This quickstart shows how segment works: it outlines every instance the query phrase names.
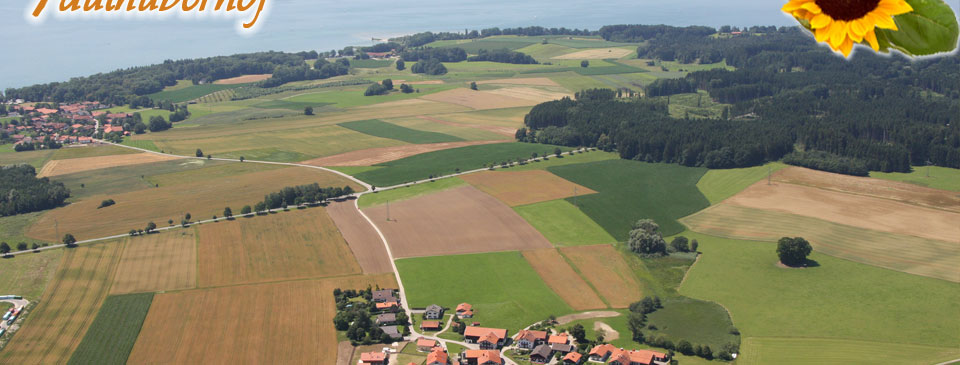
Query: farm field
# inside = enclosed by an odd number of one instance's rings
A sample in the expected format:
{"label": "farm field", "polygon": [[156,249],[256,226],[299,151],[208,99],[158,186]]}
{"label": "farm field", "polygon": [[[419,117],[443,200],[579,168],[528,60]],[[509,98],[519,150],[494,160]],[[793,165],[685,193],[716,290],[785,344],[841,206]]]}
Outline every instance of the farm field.
{"label": "farm field", "polygon": [[77,147],[65,147],[54,150],[52,155],[50,158],[53,160],[64,160],[69,159],[91,157],[115,155],[131,154],[138,153],[138,151],[116,146],[103,144],[98,144],[96,145],[81,145]]}
{"label": "farm field", "polygon": [[911,173],[893,173],[871,172],[870,177],[887,180],[904,182],[916,185],[937,189],[960,192],[960,169],[955,169],[935,166],[915,167]]}
{"label": "farm field", "polygon": [[528,205],[514,207],[515,211],[556,246],[566,246],[608,244],[617,243],[616,239],[571,203],[565,200],[554,200],[545,202]]}
{"label": "farm field", "polygon": [[422,308],[435,303],[445,307],[454,308],[463,301],[473,305],[476,314],[473,320],[480,322],[482,326],[509,329],[509,335],[513,335],[519,329],[553,315],[559,316],[571,312],[571,308],[544,283],[519,252],[509,252],[401,259],[396,261],[402,280],[406,289],[410,307]]}
{"label": "farm field", "polygon": [[606,308],[607,306],[590,285],[576,272],[570,266],[556,249],[550,249],[542,249],[521,251],[523,256],[534,270],[538,273],[541,279],[574,310],[579,311],[591,309]]}
{"label": "farm field", "polygon": [[[774,243],[735,240],[696,234],[686,234],[690,239],[698,239],[702,256],[689,271],[679,293],[695,298],[722,303],[730,312],[734,322],[744,338],[757,337],[822,338],[925,345],[956,348],[960,342],[960,317],[953,315],[960,310],[960,292],[952,282],[907,274],[836,258],[814,251],[810,257],[818,266],[802,269],[785,269],[778,266]],[[746,345],[744,353],[751,351]]]}
{"label": "farm field", "polygon": [[279,362],[332,364],[336,362],[337,339],[332,319],[336,312],[332,292],[336,287],[362,289],[368,286],[395,287],[394,275],[380,275],[235,286],[157,294],[129,358],[129,363],[200,363],[211,364]]}
{"label": "farm field", "polygon": [[955,347],[939,347],[898,343],[887,343],[837,339],[801,338],[753,337],[744,340],[744,350],[737,360],[737,364],[801,364],[814,362],[822,364],[840,364],[861,363],[866,359],[887,364],[909,364],[924,363],[933,364],[949,361],[960,357],[960,351]]}
{"label": "farm field", "polygon": [[414,144],[422,144],[452,142],[458,142],[463,141],[463,139],[440,133],[416,130],[377,120],[367,120],[363,121],[346,122],[338,125],[358,132],[377,137],[393,139]]}
{"label": "farm field", "polygon": [[517,172],[506,170],[475,173],[460,177],[478,189],[497,198],[510,206],[518,206],[565,198],[577,195],[586,195],[597,193],[590,189],[570,182],[543,170],[533,170]]}
{"label": "farm field", "polygon": [[462,186],[403,201],[390,205],[389,222],[385,204],[363,209],[385,235],[395,258],[433,256],[543,248],[551,247],[549,242],[510,208],[488,195],[468,186]]}
{"label": "farm field", "polygon": [[757,166],[745,168],[727,169],[712,169],[707,171],[697,183],[697,187],[703,194],[711,204],[716,204],[742,191],[757,182],[767,178],[768,172],[773,171],[777,171],[788,166],[777,162],[761,166]]}
{"label": "farm field", "polygon": [[201,85],[193,85],[183,88],[178,88],[174,90],[166,90],[147,95],[147,96],[156,101],[169,101],[175,103],[180,103],[196,99],[201,97],[218,91],[230,89],[242,86],[243,84],[205,84]]}
{"label": "farm field", "polygon": [[[402,184],[427,178],[431,175],[440,176],[451,174],[457,171],[468,171],[473,169],[482,168],[484,164],[499,163],[505,161],[514,161],[518,158],[528,159],[534,152],[541,153],[552,153],[557,146],[525,143],[498,143],[492,144],[471,146],[425,153],[401,159],[380,164],[384,168],[359,173],[354,177],[377,186],[389,186]],[[559,147],[564,151],[570,151],[565,147]]]}
{"label": "farm field", "polygon": [[243,84],[257,82],[265,80],[271,77],[273,74],[256,74],[252,75],[244,75],[236,77],[226,79],[222,79],[214,81],[214,84],[220,85],[224,85]]}
{"label": "farm field", "polygon": [[355,258],[365,274],[382,273],[388,273],[394,271],[383,243],[376,231],[370,225],[354,206],[354,200],[348,200],[344,202],[334,202],[328,205],[325,209],[335,224],[337,228],[349,246]]}
{"label": "farm field", "polygon": [[486,141],[499,140],[508,141],[512,140],[513,135],[506,135],[507,130],[512,128],[462,124],[450,122],[436,118],[432,116],[420,116],[416,117],[407,117],[386,119],[387,122],[400,126],[420,131],[439,133],[471,141]]}
{"label": "farm field", "polygon": [[459,177],[450,177],[423,184],[411,185],[399,188],[383,191],[379,191],[373,194],[367,194],[360,197],[358,206],[362,209],[391,202],[394,203],[433,193],[466,185],[465,181]]}
{"label": "farm field", "polygon": [[535,77],[531,78],[509,78],[489,80],[478,81],[477,85],[516,85],[539,86],[555,86],[559,87],[560,85],[548,78],[542,77]]}
{"label": "farm field", "polygon": [[95,209],[106,196],[97,196],[46,212],[26,232],[26,236],[53,241],[60,241],[59,233],[70,232],[80,240],[126,233],[132,228],[141,228],[151,221],[162,224],[169,219],[179,220],[187,211],[200,219],[222,214],[224,206],[232,206],[236,212],[244,205],[260,201],[265,194],[277,191],[286,186],[317,183],[321,186],[351,186],[357,191],[363,191],[362,187],[351,183],[346,179],[334,174],[307,168],[285,168],[236,176],[213,183],[206,181],[188,183],[167,187],[163,186],[145,191],[136,191],[108,196],[116,201],[116,205],[101,209]]}
{"label": "farm field", "polygon": [[862,263],[918,275],[933,277],[960,283],[960,269],[954,264],[960,257],[960,248],[954,243],[860,228],[793,214],[742,207],[724,203],[681,219],[692,231],[728,238],[774,242],[784,236],[800,236],[806,238],[816,250],[822,253]]}
{"label": "farm field", "polygon": [[956,212],[960,212],[960,193],[923,187],[907,183],[870,178],[850,176],[819,171],[798,167],[791,167],[774,174],[773,179],[778,182],[817,188],[832,191],[885,199],[908,204]]}
{"label": "farm field", "polygon": [[[76,201],[99,195],[110,195],[153,188],[159,185],[165,186],[191,182],[218,175],[214,172],[223,170],[214,167],[232,164],[228,162],[200,160],[201,159],[180,159],[150,163],[106,168],[56,176],[53,180],[64,183],[71,192],[71,196],[68,201]],[[269,165],[246,164],[242,166],[258,167],[256,166],[273,167]],[[166,174],[171,174],[169,179],[163,178]]]}
{"label": "farm field", "polygon": [[611,245],[595,245],[593,246],[563,247],[559,249],[561,254],[571,263],[576,271],[580,273],[603,298],[608,305],[613,308],[626,308],[631,303],[641,300],[643,296],[643,287],[620,253]]}
{"label": "farm field", "polygon": [[458,105],[476,110],[509,108],[527,106],[533,106],[542,102],[558,99],[568,95],[564,93],[554,92],[526,87],[512,87],[486,91],[479,91],[462,88],[454,89],[423,96],[422,99]]}
{"label": "farm field", "polygon": [[886,199],[850,194],[804,186],[782,183],[767,185],[764,181],[753,185],[742,192],[728,199],[725,203],[738,206],[798,215],[865,229],[955,243],[960,242],[960,213],[940,210],[916,206]]}
{"label": "farm field", "polygon": [[504,142],[502,141],[478,141],[476,142],[456,142],[429,144],[417,144],[365,149],[324,157],[303,161],[300,163],[316,166],[328,167],[337,166],[368,166],[382,164],[401,159],[425,153],[470,146]]}
{"label": "farm field", "polygon": [[571,155],[565,155],[561,158],[550,157],[548,161],[542,158],[522,166],[512,166],[509,171],[545,170],[551,167],[560,166],[583,164],[594,162],[612,160],[618,160],[619,156],[615,153],[598,151],[584,151]]}
{"label": "farm field", "polygon": [[49,160],[38,172],[38,177],[48,177],[106,168],[141,164],[181,159],[181,158],[151,153],[138,153],[134,154],[126,154],[107,156],[73,158],[65,160]]}
{"label": "farm field", "polygon": [[619,59],[636,52],[626,48],[591,48],[593,49],[584,50],[551,57],[553,59],[571,60],[596,59]]}
{"label": "farm field", "polygon": [[659,225],[664,236],[675,234],[685,230],[677,219],[707,207],[709,203],[696,187],[696,183],[707,170],[702,168],[693,168],[667,164],[655,164],[623,160],[611,160],[583,164],[549,167],[548,171],[560,177],[599,192],[600,193],[577,198],[580,209],[619,241],[625,241],[633,224],[639,219],[648,218],[654,219]]}
{"label": "farm field", "polygon": [[207,224],[197,227],[198,235],[199,287],[205,287],[271,281],[283,279],[296,279],[355,274],[361,273],[360,267],[333,221],[324,209],[317,208],[299,210]]}
{"label": "farm field", "polygon": [[47,241],[38,240],[26,237],[25,232],[44,212],[34,212],[2,217],[0,217],[0,242],[7,242],[13,248],[20,242],[24,242],[31,246],[33,242],[42,244]]}
{"label": "farm field", "polygon": [[[488,136],[496,135],[498,137],[492,139],[511,139],[515,136],[516,128],[508,126],[501,126],[496,124],[504,124],[505,122],[501,120],[490,124],[482,124],[483,119],[479,120],[475,119],[471,122],[482,122],[480,123],[462,123],[449,121],[452,119],[450,115],[439,118],[436,116],[417,116],[422,121],[431,123],[437,126],[444,125],[450,127],[454,127],[462,129],[467,128],[479,133],[484,132]],[[463,118],[460,114],[456,116]]]}
{"label": "farm field", "polygon": [[53,279],[45,290],[42,302],[29,313],[24,325],[0,353],[0,362],[24,364],[29,363],[66,363],[79,344],[107,294],[123,245],[117,242],[109,242],[100,244],[70,249],[63,254],[63,259]]}
{"label": "farm field", "polygon": [[[350,87],[340,90],[333,90],[304,93],[275,101],[281,104],[287,102],[298,103],[298,105],[332,105],[341,109],[354,107],[371,106],[377,104],[383,105],[392,102],[399,102],[418,99],[431,94],[438,93],[455,88],[457,86],[446,84],[421,84],[415,86],[421,93],[403,93],[397,90],[385,95],[364,96],[364,90],[368,86]],[[395,88],[399,88],[399,83],[395,83]]]}
{"label": "farm field", "polygon": [[734,327],[730,316],[723,307],[715,303],[682,297],[663,299],[663,307],[648,315],[648,323],[654,325],[657,329],[644,332],[646,336],[664,336],[677,343],[681,340],[686,340],[694,344],[707,345],[719,352],[725,344],[740,345],[740,337],[730,333]]}
{"label": "farm field", "polygon": [[479,126],[497,126],[506,128],[515,131],[523,126],[524,121],[524,117],[529,111],[530,107],[520,107],[516,108],[512,108],[494,109],[454,113],[434,114],[432,117],[459,124]]}
{"label": "farm field", "polygon": [[37,253],[22,254],[11,258],[0,259],[0,264],[3,268],[3,275],[0,275],[0,292],[22,296],[28,300],[35,301],[41,298],[48,283],[57,271],[64,254],[64,250],[48,250]]}
{"label": "farm field", "polygon": [[137,338],[154,297],[154,293],[142,293],[107,297],[80,344],[70,358],[68,364],[125,364]]}
{"label": "farm field", "polygon": [[50,150],[26,151],[20,152],[14,152],[11,147],[7,153],[0,153],[0,165],[5,165],[28,164],[39,170],[50,158],[54,152]]}
{"label": "farm field", "polygon": [[196,287],[197,279],[197,244],[194,229],[184,229],[127,238],[110,290],[110,294],[119,294],[187,289]]}

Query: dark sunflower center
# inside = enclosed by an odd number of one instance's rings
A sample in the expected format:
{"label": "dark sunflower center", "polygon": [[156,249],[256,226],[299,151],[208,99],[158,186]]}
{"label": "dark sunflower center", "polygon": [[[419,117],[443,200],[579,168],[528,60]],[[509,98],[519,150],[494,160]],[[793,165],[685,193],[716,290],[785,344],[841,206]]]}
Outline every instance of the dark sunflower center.
{"label": "dark sunflower center", "polygon": [[841,20],[848,21],[858,19],[876,9],[881,0],[815,0],[815,2],[821,9],[824,14],[828,15],[835,20]]}

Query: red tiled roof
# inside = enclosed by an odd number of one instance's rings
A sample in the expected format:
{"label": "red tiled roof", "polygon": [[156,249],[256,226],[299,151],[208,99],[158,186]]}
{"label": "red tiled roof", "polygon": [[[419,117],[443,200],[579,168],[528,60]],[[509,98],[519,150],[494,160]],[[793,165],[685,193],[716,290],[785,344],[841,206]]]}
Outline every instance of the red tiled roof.
{"label": "red tiled roof", "polygon": [[360,358],[361,362],[383,362],[386,358],[386,354],[379,352],[370,352],[366,353],[362,353]]}
{"label": "red tiled roof", "polygon": [[500,352],[497,350],[465,350],[465,357],[468,359],[476,359],[477,364],[483,364],[491,362],[497,364],[502,364],[503,362],[500,356]]}
{"label": "red tiled roof", "polygon": [[514,338],[515,341],[518,341],[522,339],[525,339],[531,342],[538,340],[547,339],[548,335],[546,331],[545,331],[520,330]]}
{"label": "red tiled roof", "polygon": [[429,347],[431,348],[436,346],[437,342],[438,341],[434,340],[423,338],[421,338],[417,340],[417,347]]}
{"label": "red tiled roof", "polygon": [[564,333],[560,335],[551,335],[549,338],[548,343],[553,344],[564,344],[568,343],[568,337],[566,333]]}
{"label": "red tiled roof", "polygon": [[457,312],[469,311],[472,309],[472,305],[471,305],[468,303],[462,303],[457,306],[456,311]]}
{"label": "red tiled roof", "polygon": [[446,364],[448,359],[448,354],[441,348],[437,347],[432,350],[430,354],[428,354],[427,359],[427,364],[437,363],[441,363]]}
{"label": "red tiled roof", "polygon": [[574,352],[569,352],[563,359],[564,361],[568,361],[567,360],[575,362],[579,362],[582,356],[580,353]]}
{"label": "red tiled roof", "polygon": [[466,327],[464,334],[465,337],[477,337],[482,339],[484,337],[491,334],[496,337],[498,340],[507,338],[507,329],[501,329],[478,327]]}
{"label": "red tiled roof", "polygon": [[589,356],[596,356],[594,355],[602,356],[608,353],[620,350],[613,345],[607,344],[601,344],[603,345],[598,345],[591,349]]}
{"label": "red tiled roof", "polygon": [[423,328],[440,328],[441,326],[439,321],[434,321],[430,320],[432,321],[424,321],[422,322],[420,327]]}

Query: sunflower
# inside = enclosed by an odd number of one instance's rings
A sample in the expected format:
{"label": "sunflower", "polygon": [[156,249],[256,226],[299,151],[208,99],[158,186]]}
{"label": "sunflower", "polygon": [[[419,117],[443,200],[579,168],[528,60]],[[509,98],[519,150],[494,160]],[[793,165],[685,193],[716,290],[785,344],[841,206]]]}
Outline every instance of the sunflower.
{"label": "sunflower", "polygon": [[894,16],[911,12],[913,8],[904,0],[791,0],[781,9],[799,20],[805,20],[809,23],[809,27],[814,33],[817,42],[826,42],[835,51],[841,52],[845,57],[849,56],[854,43],[861,43],[865,41],[876,51],[880,50],[876,35],[875,28],[898,30],[897,26],[893,19]]}

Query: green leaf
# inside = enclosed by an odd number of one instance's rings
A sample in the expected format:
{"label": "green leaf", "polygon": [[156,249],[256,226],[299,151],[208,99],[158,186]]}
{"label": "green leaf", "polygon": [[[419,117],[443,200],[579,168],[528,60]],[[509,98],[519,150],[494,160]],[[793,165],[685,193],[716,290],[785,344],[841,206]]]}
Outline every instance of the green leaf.
{"label": "green leaf", "polygon": [[893,18],[899,29],[895,31],[877,28],[876,32],[879,39],[884,38],[890,42],[890,47],[901,51],[909,55],[927,55],[944,52],[950,52],[956,48],[960,31],[956,17],[951,7],[941,0],[905,0],[914,8],[913,12],[896,16]]}

